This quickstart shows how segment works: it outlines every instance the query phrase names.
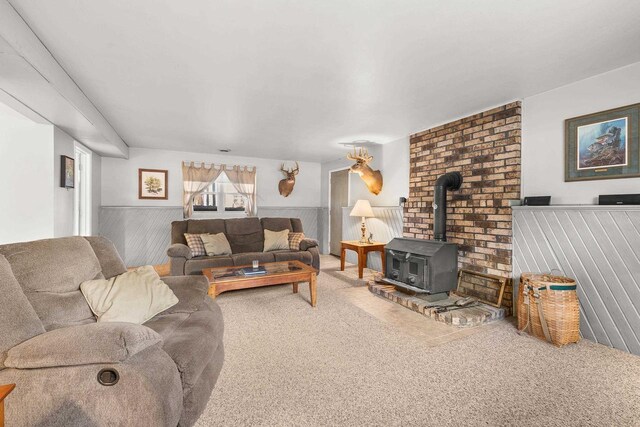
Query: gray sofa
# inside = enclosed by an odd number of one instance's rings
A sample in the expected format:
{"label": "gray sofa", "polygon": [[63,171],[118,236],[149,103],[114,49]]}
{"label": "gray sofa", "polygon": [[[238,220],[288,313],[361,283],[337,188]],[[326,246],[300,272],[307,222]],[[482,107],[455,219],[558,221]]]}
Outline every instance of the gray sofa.
{"label": "gray sofa", "polygon": [[[96,278],[109,278],[125,272],[126,268],[112,243],[101,237],[68,237],[0,246],[0,384],[17,383],[16,389],[5,402],[7,424],[13,426],[188,426],[194,424],[206,406],[223,364],[224,355],[222,314],[218,306],[207,296],[208,282],[201,276],[163,277],[180,302],[142,325],[127,323],[97,323],[79,288],[81,282]],[[120,379],[109,386],[117,374]]]}
{"label": "gray sofa", "polygon": [[[312,266],[319,271],[320,261],[317,241],[312,239],[305,239],[301,242],[299,251],[284,250],[268,252],[263,252],[264,246],[264,230],[279,231],[286,229],[292,232],[303,232],[302,222],[297,218],[264,218],[249,217],[249,218],[192,220],[176,221],[172,222],[171,237],[171,245],[167,251],[170,261],[171,274],[175,276],[180,275],[200,275],[204,268],[225,267],[251,264],[253,260],[257,260],[261,263],[280,261],[298,260]],[[200,234],[209,233],[214,234],[225,233],[232,250],[232,256],[205,256],[193,257],[184,235],[185,233]]]}

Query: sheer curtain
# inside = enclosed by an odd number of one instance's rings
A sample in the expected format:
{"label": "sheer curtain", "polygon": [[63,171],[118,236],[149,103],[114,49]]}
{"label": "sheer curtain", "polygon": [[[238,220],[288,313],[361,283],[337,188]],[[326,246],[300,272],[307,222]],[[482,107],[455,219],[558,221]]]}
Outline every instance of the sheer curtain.
{"label": "sheer curtain", "polygon": [[247,212],[249,216],[256,216],[257,211],[256,206],[256,171],[255,166],[252,171],[248,166],[233,166],[232,170],[224,170],[227,176],[238,192],[247,198]]}
{"label": "sheer curtain", "polygon": [[193,201],[196,196],[207,188],[224,170],[224,165],[217,168],[212,164],[208,169],[203,161],[200,166],[195,166],[193,162],[188,163],[182,162],[183,184],[183,214],[184,218],[191,218],[193,211]]}

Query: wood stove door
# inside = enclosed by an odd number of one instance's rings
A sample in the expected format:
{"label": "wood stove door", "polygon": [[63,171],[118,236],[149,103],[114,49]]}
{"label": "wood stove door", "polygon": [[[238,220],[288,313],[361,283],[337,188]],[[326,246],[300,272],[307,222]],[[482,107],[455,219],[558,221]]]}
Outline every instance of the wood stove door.
{"label": "wood stove door", "polygon": [[386,277],[391,279],[400,281],[404,275],[403,267],[406,262],[406,252],[397,252],[389,250],[386,255]]}
{"label": "wood stove door", "polygon": [[405,264],[405,274],[403,277],[402,281],[412,286],[427,290],[428,290],[427,272],[427,258],[422,256],[410,254],[406,263]]}

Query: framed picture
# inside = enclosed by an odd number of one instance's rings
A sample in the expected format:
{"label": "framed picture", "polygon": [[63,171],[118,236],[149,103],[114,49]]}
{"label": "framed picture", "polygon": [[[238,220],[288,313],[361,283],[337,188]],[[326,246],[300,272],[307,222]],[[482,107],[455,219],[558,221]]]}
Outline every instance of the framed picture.
{"label": "framed picture", "polygon": [[60,186],[64,188],[74,188],[75,174],[74,159],[64,155],[61,155],[61,179]]}
{"label": "framed picture", "polygon": [[640,153],[638,128],[640,121],[640,104],[627,106],[565,120],[565,181],[595,180],[636,177],[640,176]]}
{"label": "framed picture", "polygon": [[138,199],[144,199],[167,200],[168,196],[167,186],[168,184],[168,170],[146,169],[138,169],[139,187],[139,192]]}

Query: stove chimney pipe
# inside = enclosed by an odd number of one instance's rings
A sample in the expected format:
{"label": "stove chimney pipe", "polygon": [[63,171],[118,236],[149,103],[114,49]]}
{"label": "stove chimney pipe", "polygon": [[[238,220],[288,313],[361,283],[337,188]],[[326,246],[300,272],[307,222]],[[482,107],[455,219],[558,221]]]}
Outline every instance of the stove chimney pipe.
{"label": "stove chimney pipe", "polygon": [[446,224],[447,190],[458,190],[461,186],[463,178],[460,172],[450,172],[440,176],[436,181],[434,188],[434,200],[433,204],[434,220],[434,240],[439,241],[446,241]]}

